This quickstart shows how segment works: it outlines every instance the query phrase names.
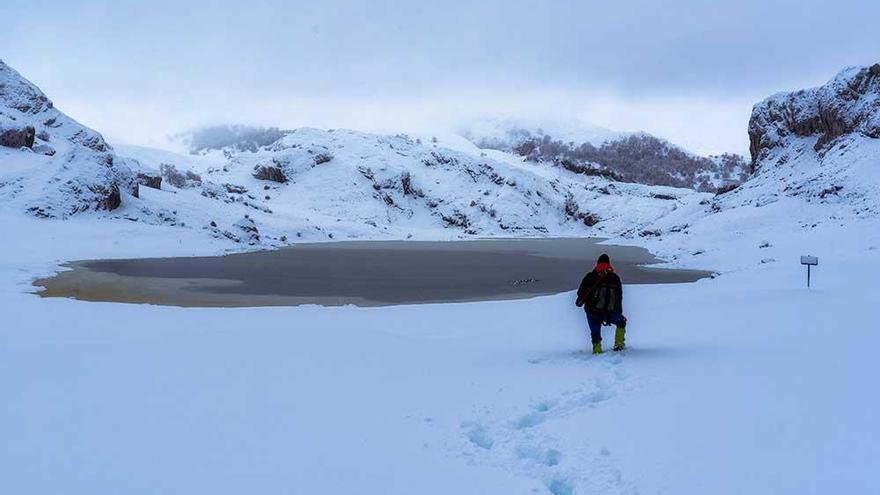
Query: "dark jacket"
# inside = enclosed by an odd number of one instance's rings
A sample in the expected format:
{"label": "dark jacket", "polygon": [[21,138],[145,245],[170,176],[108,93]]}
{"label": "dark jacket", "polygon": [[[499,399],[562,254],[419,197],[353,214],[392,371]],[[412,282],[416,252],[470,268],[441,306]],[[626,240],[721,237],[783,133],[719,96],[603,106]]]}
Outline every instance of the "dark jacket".
{"label": "dark jacket", "polygon": [[[623,295],[621,279],[615,272],[609,269],[601,272],[594,270],[586,274],[579,287],[577,294],[577,306],[583,305],[586,312],[595,314],[612,313],[623,313],[622,302]],[[601,309],[596,309],[597,302],[596,298],[597,292],[603,289],[613,297],[612,306],[613,310]]]}

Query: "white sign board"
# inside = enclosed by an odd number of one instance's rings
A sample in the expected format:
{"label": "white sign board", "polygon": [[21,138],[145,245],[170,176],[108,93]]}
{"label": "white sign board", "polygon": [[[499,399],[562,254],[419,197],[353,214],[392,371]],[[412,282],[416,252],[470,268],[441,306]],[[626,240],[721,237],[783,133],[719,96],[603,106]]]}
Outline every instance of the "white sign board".
{"label": "white sign board", "polygon": [[818,265],[818,257],[814,256],[806,255],[802,256],[801,256],[800,260],[801,264],[806,265],[810,265],[814,266]]}
{"label": "white sign board", "polygon": [[810,270],[812,266],[818,266],[818,257],[810,255],[802,255],[800,259],[801,264],[807,266],[807,287],[810,288],[811,274]]}

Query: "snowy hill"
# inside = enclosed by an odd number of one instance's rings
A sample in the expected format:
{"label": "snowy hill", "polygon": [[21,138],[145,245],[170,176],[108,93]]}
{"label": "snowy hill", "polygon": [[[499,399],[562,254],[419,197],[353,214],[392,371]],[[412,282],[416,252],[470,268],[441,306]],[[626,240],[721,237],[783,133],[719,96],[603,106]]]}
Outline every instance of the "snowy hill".
{"label": "snowy hill", "polygon": [[679,209],[654,224],[653,237],[636,241],[687,265],[730,269],[779,262],[782,252],[798,251],[818,253],[830,249],[821,239],[833,239],[837,242],[850,242],[852,250],[877,249],[871,237],[860,233],[876,227],[880,211],[880,65],[846,69],[821,87],[774,95],[755,105],[749,124],[753,175],[742,185],[691,208]]}
{"label": "snowy hill", "polygon": [[[463,235],[502,236],[578,234],[611,235],[641,228],[682,205],[706,198],[689,190],[624,184],[516,160],[504,161],[422,143],[405,135],[385,136],[346,130],[303,129],[292,130],[279,140],[254,152],[230,147],[196,156],[184,156],[123,146],[123,152],[154,169],[164,169],[162,190],[144,194],[145,208],[158,207],[176,210],[170,221],[207,229],[213,234],[241,240],[236,224],[246,216],[262,234],[260,240],[269,244],[306,239],[381,238],[445,238]],[[193,180],[173,180],[168,173],[192,171]]]}
{"label": "snowy hill", "polygon": [[113,210],[103,217],[196,230],[211,237],[249,245],[276,246],[303,240],[358,238],[447,238],[463,236],[608,235],[640,231],[661,217],[685,205],[707,199],[690,190],[628,184],[525,161],[507,153],[488,153],[458,142],[455,150],[404,135],[386,136],[343,130],[301,129],[286,131],[231,127],[207,129],[193,135],[190,155],[136,147],[121,147],[118,153],[98,134],[59,112],[39,89],[4,64],[0,114],[6,146],[0,149],[0,200],[15,209],[44,217],[66,218],[75,213],[93,210]]}
{"label": "snowy hill", "polygon": [[644,184],[690,188],[706,192],[713,192],[742,183],[748,177],[748,168],[744,158],[734,154],[704,157],[686,151],[667,141],[643,132],[617,132],[576,122],[552,122],[548,125],[510,119],[504,120],[487,119],[463,130],[461,134],[480,148],[505,151],[523,157],[528,161],[561,167],[576,173],[604,176],[619,181]]}
{"label": "snowy hill", "polygon": [[869,67],[855,67],[844,70],[824,86],[790,93],[777,94],[755,105],[749,124],[750,148],[755,178],[728,201],[767,202],[782,196],[799,197],[811,202],[845,204],[857,214],[875,214],[880,212],[880,113],[880,63]]}
{"label": "snowy hill", "polygon": [[[2,64],[2,130],[0,200],[14,209],[38,216],[63,218],[90,210],[113,210],[100,216],[167,226],[238,244],[272,247],[306,240],[392,238],[434,239],[473,236],[585,235],[629,238],[679,261],[710,267],[712,247],[692,248],[690,235],[703,229],[703,240],[741,230],[725,224],[758,217],[751,229],[759,229],[776,216],[801,229],[844,216],[875,216],[878,210],[876,157],[880,154],[877,111],[878,67],[847,69],[824,87],[773,96],[755,106],[750,125],[753,176],[741,186],[714,196],[679,188],[655,187],[619,181],[618,173],[594,166],[586,151],[634,159],[634,163],[657,157],[694,159],[698,163],[678,179],[707,178],[699,164],[711,160],[690,155],[647,135],[630,135],[597,147],[587,143],[572,149],[546,135],[525,154],[522,140],[514,153],[478,148],[467,142],[380,135],[344,130],[299,129],[290,131],[229,127],[210,129],[198,139],[196,155],[121,145],[116,152],[96,133],[59,112],[42,92],[7,66]],[[721,168],[742,166],[736,159]]]}
{"label": "snowy hill", "polygon": [[78,123],[55,108],[52,102],[36,87],[0,60],[0,163],[0,201],[7,202],[36,216],[65,218],[76,213],[93,210],[114,210],[122,204],[124,196],[138,197],[138,185],[127,161],[118,157],[100,134]]}

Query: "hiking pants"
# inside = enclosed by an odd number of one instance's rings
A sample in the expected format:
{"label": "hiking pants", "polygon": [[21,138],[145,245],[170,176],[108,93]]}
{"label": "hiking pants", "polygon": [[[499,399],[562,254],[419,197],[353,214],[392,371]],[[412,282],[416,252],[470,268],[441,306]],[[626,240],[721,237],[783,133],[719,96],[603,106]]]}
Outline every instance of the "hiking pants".
{"label": "hiking pants", "polygon": [[601,336],[601,327],[604,321],[605,322],[621,327],[625,327],[627,321],[625,317],[622,313],[606,313],[600,314],[587,312],[586,314],[588,323],[590,330],[592,343],[600,343],[602,339]]}

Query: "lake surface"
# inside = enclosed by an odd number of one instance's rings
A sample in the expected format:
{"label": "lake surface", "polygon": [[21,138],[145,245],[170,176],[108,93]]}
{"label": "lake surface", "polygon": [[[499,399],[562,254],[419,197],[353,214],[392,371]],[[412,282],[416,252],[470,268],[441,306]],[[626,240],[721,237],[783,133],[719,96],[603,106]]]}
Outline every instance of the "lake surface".
{"label": "lake surface", "polygon": [[44,297],[70,297],[83,300],[154,304],[193,307],[291,306],[304,304],[372,306],[526,298],[574,290],[601,253],[608,253],[624,284],[646,284],[691,282],[709,276],[711,272],[646,267],[642,265],[659,261],[644,248],[626,246],[600,245],[601,239],[550,238],[546,239],[500,239],[439,242],[427,241],[362,241],[304,244],[282,249],[220,256],[77,261],[64,265],[72,269],[52,277],[35,281],[34,285],[46,288],[38,294]]}

